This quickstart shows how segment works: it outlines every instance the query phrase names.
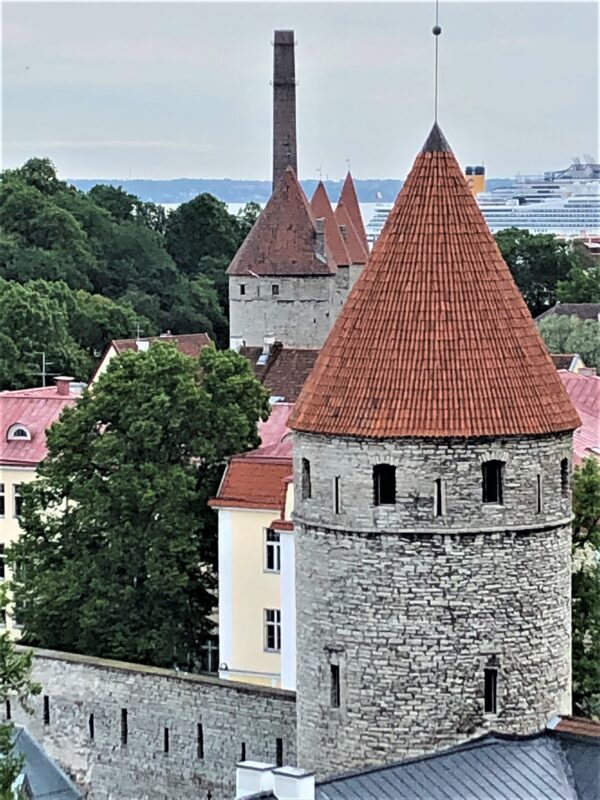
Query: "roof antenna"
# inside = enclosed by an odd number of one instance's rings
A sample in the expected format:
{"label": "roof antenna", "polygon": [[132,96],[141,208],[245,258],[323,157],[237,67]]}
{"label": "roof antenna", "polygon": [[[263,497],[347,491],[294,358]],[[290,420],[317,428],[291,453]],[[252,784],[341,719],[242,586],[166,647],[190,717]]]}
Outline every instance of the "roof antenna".
{"label": "roof antenna", "polygon": [[434,120],[437,124],[438,106],[438,49],[439,37],[442,31],[441,27],[439,25],[439,0],[435,0],[435,24],[432,29],[432,32],[435,38],[435,66],[434,89]]}

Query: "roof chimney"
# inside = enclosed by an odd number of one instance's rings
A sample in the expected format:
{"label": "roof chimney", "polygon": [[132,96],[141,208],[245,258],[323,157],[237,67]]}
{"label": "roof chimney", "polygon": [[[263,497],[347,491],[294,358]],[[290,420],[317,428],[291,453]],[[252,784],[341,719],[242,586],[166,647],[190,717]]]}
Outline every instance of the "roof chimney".
{"label": "roof chimney", "polygon": [[236,800],[252,796],[272,789],[274,780],[272,771],[274,765],[266,763],[253,761],[241,761],[236,766]]}
{"label": "roof chimney", "polygon": [[272,770],[274,778],[274,787],[273,792],[278,800],[315,800],[315,777],[313,773],[300,768],[287,766]]}
{"label": "roof chimney", "polygon": [[325,258],[325,218],[318,218],[315,220],[316,236],[316,254],[320,257]]}
{"label": "roof chimney", "polygon": [[74,378],[69,376],[59,376],[55,378],[57,390],[57,394],[63,396],[69,396],[70,392],[70,385]]}
{"label": "roof chimney", "polygon": [[151,343],[147,340],[136,340],[136,346],[138,351],[140,352],[144,352],[148,351],[150,344]]}
{"label": "roof chimney", "polygon": [[289,30],[279,30],[274,33],[273,95],[273,187],[287,167],[291,166],[297,175],[296,121],[296,93],[294,44],[294,32]]}

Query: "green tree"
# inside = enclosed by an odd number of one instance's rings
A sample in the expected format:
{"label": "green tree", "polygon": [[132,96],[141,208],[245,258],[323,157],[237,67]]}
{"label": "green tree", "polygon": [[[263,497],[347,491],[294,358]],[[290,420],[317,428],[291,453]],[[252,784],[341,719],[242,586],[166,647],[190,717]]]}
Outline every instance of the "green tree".
{"label": "green tree", "polygon": [[552,315],[539,321],[538,327],[549,351],[553,353],[578,353],[589,367],[594,367],[600,371],[600,324],[592,319],[583,321],[574,316],[566,316]]}
{"label": "green tree", "polygon": [[259,203],[258,203],[252,201],[245,204],[239,211],[237,215],[238,226],[240,233],[240,244],[245,239],[248,234],[261,213],[262,209]]}
{"label": "green tree", "polygon": [[558,282],[556,290],[557,299],[565,303],[600,303],[600,266],[595,265],[587,268],[576,264],[571,270],[567,280]]}
{"label": "green tree", "polygon": [[573,554],[572,617],[573,637],[572,641],[573,657],[573,704],[578,714],[595,717],[600,717],[600,465],[595,458],[589,457],[574,471],[573,480]]}
{"label": "green tree", "polygon": [[209,616],[214,606],[216,555],[216,516],[206,505],[216,491],[226,457],[258,444],[257,422],[268,415],[267,393],[253,376],[248,361],[232,352],[205,348],[197,360],[183,355],[172,344],[156,343],[145,353],[128,352],[113,360],[90,394],[86,392],[75,407],[67,409],[48,433],[48,456],[39,467],[37,480],[24,489],[23,533],[8,557],[22,566],[15,580],[15,597],[27,644],[166,666],[193,667],[199,657],[200,647],[212,626]]}
{"label": "green tree", "polygon": [[557,283],[567,279],[573,266],[578,264],[578,258],[570,244],[559,240],[553,234],[532,234],[528,231],[512,228],[496,232],[495,238],[503,257],[510,269],[514,279],[522,294],[532,315],[537,316],[554,304],[557,298]]}
{"label": "green tree", "polygon": [[[30,710],[28,700],[41,692],[41,686],[31,680],[32,651],[16,652],[15,645],[9,633],[5,631],[0,636],[0,704],[5,705],[6,701],[16,699],[26,711]],[[14,727],[13,723],[2,723],[0,727],[0,800],[15,800],[11,787],[21,771],[25,760],[20,756],[15,755],[13,745]],[[7,589],[3,585],[0,589],[0,609],[5,611],[7,604]]]}

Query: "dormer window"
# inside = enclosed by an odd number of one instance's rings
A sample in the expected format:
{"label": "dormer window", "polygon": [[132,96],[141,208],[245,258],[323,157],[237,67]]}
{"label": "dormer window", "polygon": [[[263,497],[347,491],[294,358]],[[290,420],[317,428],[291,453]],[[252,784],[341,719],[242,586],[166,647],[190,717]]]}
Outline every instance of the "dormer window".
{"label": "dormer window", "polygon": [[7,436],[7,441],[13,441],[15,440],[20,441],[31,441],[31,435],[28,429],[23,425],[19,423],[15,423],[8,429]]}

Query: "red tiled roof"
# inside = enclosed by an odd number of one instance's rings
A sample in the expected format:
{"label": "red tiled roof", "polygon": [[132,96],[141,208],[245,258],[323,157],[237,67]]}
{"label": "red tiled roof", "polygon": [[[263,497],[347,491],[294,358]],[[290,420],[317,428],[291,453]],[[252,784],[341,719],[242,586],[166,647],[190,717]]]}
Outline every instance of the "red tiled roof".
{"label": "red tiled roof", "polygon": [[[65,407],[73,405],[80,395],[71,391],[68,395],[60,395],[55,387],[49,387],[0,392],[0,464],[15,466],[34,467],[47,456],[46,439],[46,431],[59,417]],[[31,436],[31,440],[7,440],[8,430],[16,423],[24,424]]]}
{"label": "red tiled roof", "polygon": [[350,262],[350,257],[336,220],[323,182],[319,181],[314,194],[311,200],[311,209],[314,219],[323,218],[325,222],[325,235],[326,241],[332,256],[337,265],[348,265]]}
{"label": "red tiled roof", "polygon": [[561,370],[558,373],[567,392],[581,420],[581,425],[574,432],[573,443],[574,463],[578,465],[585,457],[594,456],[600,460],[600,376],[588,376],[578,373]]}
{"label": "red tiled roof", "polygon": [[271,522],[270,526],[273,530],[280,531],[294,531],[294,524],[291,520],[277,519]]}
{"label": "red tiled roof", "polygon": [[461,437],[536,434],[574,430],[580,423],[542,340],[459,167],[439,128],[435,126],[408,176],[385,227],[330,334],[296,404],[289,425],[295,429],[321,433],[371,437]]}
{"label": "red tiled roof", "polygon": [[348,172],[340,194],[339,202],[344,205],[353,224],[357,234],[365,252],[369,253],[366,233],[353,179],[350,172]]}
{"label": "red tiled roof", "polygon": [[559,722],[554,726],[553,730],[563,733],[567,733],[584,736],[600,737],[600,722],[587,719],[570,716],[561,716]]}
{"label": "red tiled roof", "polygon": [[337,206],[334,214],[337,225],[346,227],[346,245],[352,264],[363,264],[367,262],[368,256],[368,249],[364,247],[357,232],[350,216],[344,204],[340,201]]}
{"label": "red tiled roof", "polygon": [[336,271],[333,259],[319,256],[316,251],[316,230],[308,202],[292,168],[288,167],[276,184],[270,199],[232,261],[227,271],[229,275],[287,276],[310,275],[328,275]]}
{"label": "red tiled roof", "polygon": [[281,397],[287,402],[295,402],[309,374],[313,367],[319,352],[317,349],[284,347],[281,343],[275,341],[266,364],[259,364],[258,359],[263,351],[261,347],[241,347],[239,353],[249,359],[255,375],[258,379],[269,391],[272,397]]}
{"label": "red tiled roof", "polygon": [[[149,337],[142,337],[140,341],[146,341],[152,343],[157,341],[175,343],[183,354],[193,357],[197,357],[203,348],[211,343],[211,339],[207,333],[195,333],[178,335],[164,334],[159,336]],[[119,354],[128,350],[138,351],[138,339],[133,338],[131,339],[120,339],[112,340],[111,344]]]}

